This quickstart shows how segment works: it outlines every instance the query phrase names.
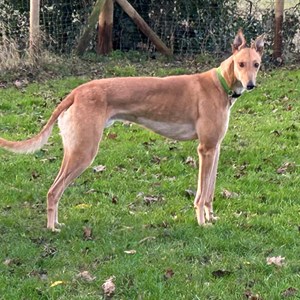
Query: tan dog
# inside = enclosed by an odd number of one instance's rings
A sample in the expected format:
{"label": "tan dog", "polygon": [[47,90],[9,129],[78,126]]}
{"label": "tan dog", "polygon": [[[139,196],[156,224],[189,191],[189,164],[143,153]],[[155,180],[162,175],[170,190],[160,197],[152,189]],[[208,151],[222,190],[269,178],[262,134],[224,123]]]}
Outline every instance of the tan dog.
{"label": "tan dog", "polygon": [[39,134],[28,140],[15,142],[0,139],[0,146],[10,151],[22,153],[34,152],[42,147],[47,141],[53,126],[57,119],[64,145],[64,156],[61,168],[48,193],[47,206],[48,228],[55,231],[58,224],[58,202],[67,186],[87,168],[92,162],[97,153],[104,128],[116,120],[125,120],[142,125],[166,137],[178,140],[199,139],[198,153],[200,162],[197,194],[194,202],[198,223],[202,225],[214,219],[212,203],[214,195],[215,182],[221,142],[227,130],[232,99],[228,92],[233,91],[233,97],[239,96],[244,90],[250,90],[255,87],[257,73],[260,66],[264,43],[262,36],[258,37],[248,49],[243,33],[240,29],[234,40],[232,47],[233,54],[229,58],[222,62],[220,67],[212,69],[204,73],[191,75],[172,76],[163,78],[141,77],[104,79],[91,81],[76,88],[59,104],[44,127]]}

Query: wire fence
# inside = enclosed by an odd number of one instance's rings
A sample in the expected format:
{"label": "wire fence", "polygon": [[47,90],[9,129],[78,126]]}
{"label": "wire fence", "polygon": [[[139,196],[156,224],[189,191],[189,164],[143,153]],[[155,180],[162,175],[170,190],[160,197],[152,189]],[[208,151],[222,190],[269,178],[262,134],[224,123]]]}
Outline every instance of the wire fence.
{"label": "wire fence", "polygon": [[[199,0],[130,0],[132,5],[148,24],[175,54],[186,55],[198,53],[212,53],[221,55],[230,49],[232,40],[238,29],[242,27],[248,39],[264,32],[267,36],[267,45],[271,46],[274,38],[274,2],[270,0],[221,0],[217,1]],[[96,0],[41,0],[40,24],[43,35],[44,47],[49,51],[61,54],[67,54],[72,53],[76,46],[80,35]],[[0,44],[13,40],[20,52],[28,46],[29,26],[29,0],[0,0]],[[133,50],[146,51],[156,51],[150,40],[141,33],[133,22],[116,3],[114,9],[113,48],[125,51]],[[283,35],[284,55],[288,58],[300,54],[300,0],[285,0]],[[97,28],[95,28],[94,35],[89,44],[88,51],[95,51],[97,36]]]}

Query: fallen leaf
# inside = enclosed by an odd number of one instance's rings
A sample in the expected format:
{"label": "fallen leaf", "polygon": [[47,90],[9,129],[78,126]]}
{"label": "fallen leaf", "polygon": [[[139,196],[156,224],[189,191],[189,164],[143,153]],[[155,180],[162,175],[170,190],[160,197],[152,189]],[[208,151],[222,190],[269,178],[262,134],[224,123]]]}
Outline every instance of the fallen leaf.
{"label": "fallen leaf", "polygon": [[85,240],[92,240],[92,229],[89,227],[84,227],[83,230],[83,236]]}
{"label": "fallen leaf", "polygon": [[274,264],[274,265],[282,267],[280,266],[283,266],[285,258],[285,257],[278,256],[276,257],[268,257],[267,260],[267,264],[270,265]]}
{"label": "fallen leaf", "polygon": [[31,271],[28,275],[32,277],[37,277],[42,280],[47,280],[48,278],[47,271],[43,270],[35,270]]}
{"label": "fallen leaf", "polygon": [[286,172],[290,172],[294,170],[295,166],[295,163],[291,162],[287,162],[285,163],[276,170],[277,174],[285,174]]}
{"label": "fallen leaf", "polygon": [[291,297],[295,296],[298,292],[298,289],[291,287],[289,287],[289,288],[282,292],[281,295],[284,297]]}
{"label": "fallen leaf", "polygon": [[102,288],[103,291],[105,295],[109,297],[112,296],[115,292],[115,285],[113,281],[115,280],[115,276],[112,276],[109,278],[103,283]]}
{"label": "fallen leaf", "polygon": [[95,166],[93,169],[94,172],[97,173],[104,172],[106,170],[106,166],[102,165],[98,165],[100,166]]}
{"label": "fallen leaf", "polygon": [[75,208],[79,209],[83,209],[92,207],[92,205],[90,204],[83,203],[76,205]]}
{"label": "fallen leaf", "polygon": [[12,258],[14,259],[7,258],[3,263],[4,265],[9,266],[16,265],[14,266],[19,266],[21,265],[21,261],[18,259]]}
{"label": "fallen leaf", "polygon": [[281,136],[282,133],[278,130],[274,130],[269,133],[273,134],[278,137]]}
{"label": "fallen leaf", "polygon": [[114,204],[117,204],[118,202],[118,197],[116,196],[112,196],[111,202]]}
{"label": "fallen leaf", "polygon": [[253,294],[250,290],[246,290],[244,294],[247,299],[252,300],[262,300],[262,298],[257,294]]}
{"label": "fallen leaf", "polygon": [[55,157],[48,157],[50,158],[46,158],[39,160],[44,163],[47,162],[53,162],[58,159]]}
{"label": "fallen leaf", "polygon": [[156,238],[155,236],[148,236],[150,237],[146,237],[139,241],[139,244],[141,244],[148,241],[153,240],[157,239]]}
{"label": "fallen leaf", "polygon": [[196,195],[196,191],[195,190],[187,189],[185,191],[186,196],[192,198],[190,197],[195,197]]}
{"label": "fallen leaf", "polygon": [[238,194],[234,192],[229,191],[225,189],[223,189],[222,193],[222,197],[227,199],[236,198],[238,197]]}
{"label": "fallen leaf", "polygon": [[84,193],[87,194],[97,193],[97,190],[93,189],[91,189],[87,191]]}
{"label": "fallen leaf", "polygon": [[31,177],[32,179],[36,179],[40,177],[40,174],[36,171],[32,171]]}
{"label": "fallen leaf", "polygon": [[28,82],[25,78],[25,80],[15,80],[14,83],[15,87],[19,89],[23,88],[24,87],[28,84]]}
{"label": "fallen leaf", "polygon": [[88,271],[83,271],[79,273],[76,276],[76,277],[84,280],[84,281],[91,282],[95,280],[96,278],[96,277],[91,275]]}
{"label": "fallen leaf", "polygon": [[288,111],[291,111],[293,108],[294,107],[290,104],[289,103],[286,107],[287,112]]}
{"label": "fallen leaf", "polygon": [[197,163],[195,159],[192,157],[190,156],[189,155],[185,161],[185,164],[192,166],[194,168],[198,167],[197,166]]}
{"label": "fallen leaf", "polygon": [[50,257],[52,257],[56,255],[58,251],[56,247],[54,246],[48,245],[50,244],[45,244],[43,248],[43,251],[41,255],[43,258]]}
{"label": "fallen leaf", "polygon": [[50,286],[50,287],[54,287],[65,283],[64,281],[57,281],[53,282]]}
{"label": "fallen leaf", "polygon": [[131,255],[136,254],[136,250],[132,250],[134,249],[130,250],[125,250],[124,253],[129,254]]}
{"label": "fallen leaf", "polygon": [[166,280],[167,280],[173,277],[175,273],[174,272],[172,269],[168,269],[165,271],[164,278]]}
{"label": "fallen leaf", "polygon": [[159,157],[154,155],[151,160],[152,163],[155,164],[160,164],[162,159]]}
{"label": "fallen leaf", "polygon": [[225,270],[220,270],[222,269],[214,271],[213,270],[212,274],[215,278],[219,278],[231,275],[232,273],[232,272]]}
{"label": "fallen leaf", "polygon": [[159,201],[163,200],[163,197],[159,196],[147,195],[149,196],[144,196],[144,202],[148,205],[150,205]]}
{"label": "fallen leaf", "polygon": [[109,139],[113,139],[114,140],[118,137],[117,133],[108,133],[107,138]]}

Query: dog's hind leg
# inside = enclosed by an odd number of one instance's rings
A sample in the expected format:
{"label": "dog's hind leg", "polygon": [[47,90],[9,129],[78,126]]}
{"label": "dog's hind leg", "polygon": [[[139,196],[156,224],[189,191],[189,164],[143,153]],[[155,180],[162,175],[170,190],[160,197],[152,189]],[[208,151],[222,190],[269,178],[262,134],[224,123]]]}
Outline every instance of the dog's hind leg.
{"label": "dog's hind leg", "polygon": [[89,110],[88,118],[83,119],[81,116],[86,116],[87,112],[82,114],[75,108],[71,107],[62,117],[59,122],[64,148],[64,156],[60,171],[48,192],[47,199],[47,216],[48,218],[47,227],[53,231],[58,231],[54,226],[59,224],[58,222],[58,206],[59,200],[67,186],[87,168],[92,162],[97,154],[99,143],[101,139],[105,122],[105,116],[92,116],[96,113]]}

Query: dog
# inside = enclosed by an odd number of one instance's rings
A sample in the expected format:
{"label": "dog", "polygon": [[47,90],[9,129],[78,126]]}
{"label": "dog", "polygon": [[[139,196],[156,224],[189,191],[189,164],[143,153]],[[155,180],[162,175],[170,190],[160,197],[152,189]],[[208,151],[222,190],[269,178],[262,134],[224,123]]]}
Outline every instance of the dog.
{"label": "dog", "polygon": [[48,121],[41,131],[35,136],[25,141],[9,141],[0,137],[0,147],[16,153],[31,153],[41,148],[47,141],[57,120],[63,141],[64,153],[62,164],[58,174],[47,194],[47,228],[53,231],[59,231],[58,212],[58,203],[64,191],[71,182],[90,166],[96,156],[104,128],[118,120],[133,122],[138,124],[168,138],[182,141],[187,140],[198,139],[199,173],[197,191],[194,202],[198,224],[202,225],[209,224],[216,219],[213,212],[213,201],[217,169],[221,143],[227,131],[231,107],[235,99],[247,90],[252,90],[256,85],[256,77],[261,64],[264,45],[264,36],[260,36],[247,47],[243,31],[239,30],[232,43],[232,55],[221,63],[219,67],[199,74],[172,76],[162,78],[156,77],[136,77],[112,78],[96,80],[83,84],[76,88],[56,107]]}

